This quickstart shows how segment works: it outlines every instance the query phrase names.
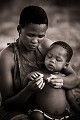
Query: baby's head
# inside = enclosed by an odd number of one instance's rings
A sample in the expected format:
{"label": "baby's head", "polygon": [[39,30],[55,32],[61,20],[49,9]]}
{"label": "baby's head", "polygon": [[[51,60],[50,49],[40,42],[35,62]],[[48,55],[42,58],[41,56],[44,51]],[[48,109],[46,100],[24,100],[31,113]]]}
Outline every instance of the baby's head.
{"label": "baby's head", "polygon": [[54,72],[60,72],[62,69],[67,67],[71,58],[73,54],[73,51],[71,47],[66,43],[62,41],[56,41],[58,42],[54,42],[50,47],[48,50],[48,51],[45,58],[45,65],[48,70]]}

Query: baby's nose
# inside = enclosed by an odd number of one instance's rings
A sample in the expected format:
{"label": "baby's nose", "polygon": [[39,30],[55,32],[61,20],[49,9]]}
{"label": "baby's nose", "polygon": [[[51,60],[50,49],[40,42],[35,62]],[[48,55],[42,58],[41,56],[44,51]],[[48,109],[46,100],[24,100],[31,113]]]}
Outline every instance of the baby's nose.
{"label": "baby's nose", "polygon": [[51,62],[54,63],[56,62],[56,59],[51,59]]}

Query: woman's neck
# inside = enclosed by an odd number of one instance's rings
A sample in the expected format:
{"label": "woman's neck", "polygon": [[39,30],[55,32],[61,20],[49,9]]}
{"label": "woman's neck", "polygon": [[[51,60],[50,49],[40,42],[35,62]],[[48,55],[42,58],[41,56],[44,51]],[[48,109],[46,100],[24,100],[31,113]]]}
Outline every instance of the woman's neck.
{"label": "woman's neck", "polygon": [[29,50],[25,47],[21,41],[18,42],[19,51],[22,53],[27,53],[32,51],[30,50]]}

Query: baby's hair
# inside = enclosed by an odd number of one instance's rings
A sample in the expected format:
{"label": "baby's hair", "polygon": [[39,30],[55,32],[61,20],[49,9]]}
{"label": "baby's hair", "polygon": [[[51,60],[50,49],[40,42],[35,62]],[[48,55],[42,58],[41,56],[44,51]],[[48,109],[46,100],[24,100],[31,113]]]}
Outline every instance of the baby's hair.
{"label": "baby's hair", "polygon": [[65,42],[61,41],[56,41],[58,42],[54,42],[50,47],[48,51],[52,49],[54,47],[52,46],[58,45],[62,47],[66,50],[67,54],[67,62],[69,62],[70,61],[73,54],[73,51],[71,47]]}
{"label": "baby's hair", "polygon": [[48,27],[48,18],[46,13],[44,9],[38,6],[29,6],[25,7],[22,11],[20,15],[19,23],[23,29],[25,25],[30,23],[39,24],[46,24]]}

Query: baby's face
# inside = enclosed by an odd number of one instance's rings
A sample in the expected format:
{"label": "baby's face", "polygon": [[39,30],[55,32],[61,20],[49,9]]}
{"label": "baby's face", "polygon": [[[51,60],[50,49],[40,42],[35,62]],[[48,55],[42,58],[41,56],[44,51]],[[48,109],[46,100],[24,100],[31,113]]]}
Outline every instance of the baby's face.
{"label": "baby's face", "polygon": [[67,58],[67,54],[66,50],[62,47],[58,45],[54,45],[56,46],[53,46],[51,50],[49,50],[45,58],[45,64],[46,68],[50,71],[56,72],[60,72],[65,66],[67,62],[66,63]]}

